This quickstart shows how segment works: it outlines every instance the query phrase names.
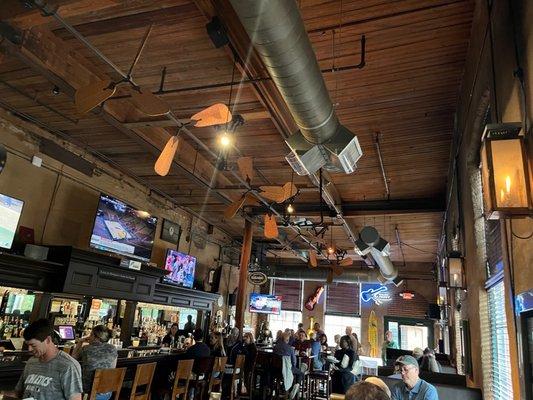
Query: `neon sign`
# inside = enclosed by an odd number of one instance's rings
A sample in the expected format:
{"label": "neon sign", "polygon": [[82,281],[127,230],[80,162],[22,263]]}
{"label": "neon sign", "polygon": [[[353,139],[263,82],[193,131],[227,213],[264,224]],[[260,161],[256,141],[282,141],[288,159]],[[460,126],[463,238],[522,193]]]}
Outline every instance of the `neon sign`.
{"label": "neon sign", "polygon": [[392,299],[391,293],[389,291],[388,287],[380,284],[362,284],[361,289],[361,299],[363,303],[369,303],[373,302],[378,306],[391,301]]}

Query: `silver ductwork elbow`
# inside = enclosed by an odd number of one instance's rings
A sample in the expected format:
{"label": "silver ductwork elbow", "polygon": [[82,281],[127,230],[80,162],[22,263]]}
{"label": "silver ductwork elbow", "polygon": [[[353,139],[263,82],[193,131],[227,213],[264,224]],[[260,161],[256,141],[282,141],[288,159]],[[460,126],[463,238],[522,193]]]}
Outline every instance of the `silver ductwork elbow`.
{"label": "silver ductwork elbow", "polygon": [[378,232],[374,227],[366,226],[360,231],[359,236],[356,242],[355,250],[359,255],[364,256],[370,253],[379,267],[382,277],[387,281],[399,284],[395,281],[398,275],[398,270],[393,264],[389,257],[390,251],[390,244],[380,236]]}
{"label": "silver ductwork elbow", "polygon": [[294,119],[300,130],[286,140],[292,152],[285,158],[298,175],[313,174],[321,168],[348,173],[355,171],[357,160],[363,155],[356,136],[340,124],[337,117],[315,55],[295,1],[291,0],[230,0],[250,39],[286,103]]}

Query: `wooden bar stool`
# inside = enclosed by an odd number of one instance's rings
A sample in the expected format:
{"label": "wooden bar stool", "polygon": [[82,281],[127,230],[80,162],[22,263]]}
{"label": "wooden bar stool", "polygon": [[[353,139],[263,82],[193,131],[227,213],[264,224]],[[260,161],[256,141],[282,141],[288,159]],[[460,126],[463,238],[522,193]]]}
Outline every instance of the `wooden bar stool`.
{"label": "wooden bar stool", "polygon": [[213,357],[202,357],[194,360],[193,370],[194,376],[190,383],[194,389],[194,393],[195,399],[204,399],[206,394],[206,388],[208,387],[209,381],[213,367],[215,358]]}
{"label": "wooden bar stool", "polygon": [[212,392],[214,387],[217,387],[221,392],[222,388],[222,380],[224,375],[225,367],[227,361],[227,357],[216,357],[213,366],[209,381],[208,389],[208,393]]}
{"label": "wooden bar stool", "polygon": [[[151,396],[150,395],[152,382],[155,370],[157,363],[152,363],[137,364],[136,371],[129,398],[129,400],[149,400]],[[141,389],[139,392],[139,387]]]}
{"label": "wooden bar stool", "polygon": [[[237,355],[231,378],[230,393],[230,400],[234,400],[236,398],[240,398],[240,387],[236,387],[242,384],[243,375],[243,371],[245,360],[245,355],[241,354]],[[234,394],[237,393],[237,395]]]}
{"label": "wooden bar stool", "polygon": [[114,400],[118,400],[122,386],[123,380],[126,372],[126,368],[116,368],[112,369],[96,369],[92,387],[88,400],[95,400],[97,393],[102,393],[115,392]]}
{"label": "wooden bar stool", "polygon": [[172,390],[172,395],[171,400],[175,400],[183,395],[183,400],[188,400],[189,384],[191,379],[194,360],[190,359],[188,360],[179,360],[176,372]]}

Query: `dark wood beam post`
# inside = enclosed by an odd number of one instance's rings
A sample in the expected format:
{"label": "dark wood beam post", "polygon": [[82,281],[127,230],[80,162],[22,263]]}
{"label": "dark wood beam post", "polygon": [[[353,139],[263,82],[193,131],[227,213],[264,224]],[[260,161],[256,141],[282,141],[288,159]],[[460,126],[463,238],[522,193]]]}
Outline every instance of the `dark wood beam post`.
{"label": "dark wood beam post", "polygon": [[249,220],[246,220],[243,238],[239,270],[239,279],[236,303],[236,314],[235,316],[236,326],[239,330],[241,337],[244,324],[244,310],[246,289],[247,283],[248,267],[250,260],[252,243],[253,225]]}

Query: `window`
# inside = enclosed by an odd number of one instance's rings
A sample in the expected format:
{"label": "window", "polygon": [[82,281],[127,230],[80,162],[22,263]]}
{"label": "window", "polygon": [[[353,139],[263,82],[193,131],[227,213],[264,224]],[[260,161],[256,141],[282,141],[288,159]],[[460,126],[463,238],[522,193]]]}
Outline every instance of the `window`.
{"label": "window", "polygon": [[352,317],[360,317],[359,284],[353,283],[335,283],[327,286],[326,307],[326,314],[346,315]]}
{"label": "window", "polygon": [[428,346],[428,327],[424,326],[420,326],[400,325],[400,331],[401,339],[400,348],[410,350],[416,348],[416,347],[424,349]]}
{"label": "window", "polygon": [[505,308],[505,294],[504,290],[503,273],[498,275],[499,281],[488,288],[488,303],[490,332],[491,358],[492,363],[491,372],[492,378],[491,382],[493,398],[498,399],[513,399],[509,345],[509,341]]}
{"label": "window", "polygon": [[275,279],[273,282],[272,294],[274,294],[282,297],[281,309],[287,311],[302,311],[302,306],[303,288],[302,281],[296,280],[289,280]]}
{"label": "window", "polygon": [[357,333],[360,342],[362,342],[361,337],[361,318],[357,317],[336,315],[328,315],[326,314],[323,328],[326,335],[328,339],[328,346],[334,346],[334,336],[337,334],[342,335],[341,336],[345,334],[345,328],[348,326],[352,326],[353,332]]}
{"label": "window", "polygon": [[394,342],[397,344],[399,349],[412,351],[415,347],[419,347],[423,349],[427,347],[433,347],[434,339],[434,333],[433,321],[429,320],[404,317],[398,317],[384,316],[384,331],[390,330],[392,333]]}
{"label": "window", "polygon": [[302,320],[302,311],[292,311],[282,310],[279,315],[269,315],[269,328],[273,334],[274,338],[278,330],[284,331],[287,328],[297,330],[297,326]]}

